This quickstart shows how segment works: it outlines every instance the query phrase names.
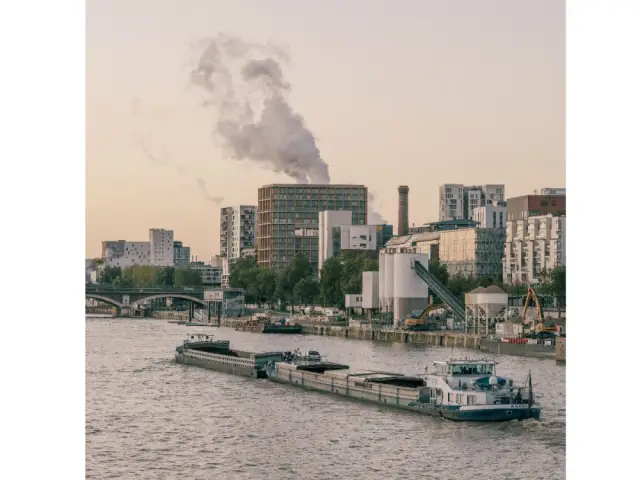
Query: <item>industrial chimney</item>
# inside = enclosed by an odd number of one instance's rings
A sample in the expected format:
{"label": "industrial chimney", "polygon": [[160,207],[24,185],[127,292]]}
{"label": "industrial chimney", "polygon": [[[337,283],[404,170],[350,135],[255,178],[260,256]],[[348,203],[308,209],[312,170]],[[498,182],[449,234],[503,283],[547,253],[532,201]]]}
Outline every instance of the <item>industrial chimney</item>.
{"label": "industrial chimney", "polygon": [[408,200],[409,186],[399,186],[398,190],[399,194],[398,217],[398,236],[403,236],[409,234],[408,214]]}

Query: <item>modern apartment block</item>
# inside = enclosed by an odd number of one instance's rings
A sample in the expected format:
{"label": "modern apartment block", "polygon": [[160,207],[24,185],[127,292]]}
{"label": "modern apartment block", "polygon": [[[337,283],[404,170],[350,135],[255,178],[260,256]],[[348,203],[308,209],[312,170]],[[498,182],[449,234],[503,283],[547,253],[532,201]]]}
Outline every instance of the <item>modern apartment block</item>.
{"label": "modern apartment block", "polygon": [[256,215],[257,207],[249,205],[240,205],[221,208],[220,219],[220,256],[231,259],[240,258],[245,250],[255,248],[256,244]]}
{"label": "modern apartment block", "polygon": [[222,283],[222,268],[215,266],[206,264],[202,261],[196,261],[188,263],[188,267],[192,270],[196,270],[200,273],[203,285],[220,287]]}
{"label": "modern apartment block", "polygon": [[103,249],[104,266],[124,268],[139,265],[150,265],[150,242],[144,242],[116,241],[118,242],[103,242],[103,248],[106,243],[113,243]]}
{"label": "modern apartment block", "polygon": [[505,228],[507,220],[507,209],[506,202],[496,202],[492,203],[488,203],[483,206],[475,208],[472,212],[472,220],[478,223],[478,228]]}
{"label": "modern apartment block", "polygon": [[460,184],[444,184],[439,187],[439,221],[466,219],[471,221],[473,210],[490,202],[504,202],[505,190],[504,184],[490,184],[478,186],[467,186]]}
{"label": "modern apartment block", "polygon": [[353,217],[350,210],[325,210],[318,213],[318,259],[319,271],[327,259],[332,257],[338,253],[340,248],[340,241],[336,246],[334,239],[334,230],[340,231],[340,226],[351,226]]}
{"label": "modern apartment block", "polygon": [[308,257],[315,271],[319,269],[319,212],[326,210],[351,210],[351,225],[367,225],[368,194],[367,187],[359,185],[279,184],[262,186],[258,191],[258,266],[279,269],[289,265],[297,253],[302,253]]}
{"label": "modern apartment block", "polygon": [[507,200],[507,221],[520,220],[524,220],[531,216],[537,216],[550,214],[559,215],[566,215],[566,195],[527,195],[511,198]]}
{"label": "modern apartment block", "polygon": [[159,229],[150,229],[149,232],[150,256],[150,266],[173,266],[174,262],[174,250],[173,246],[174,242],[174,234],[173,230]]}
{"label": "modern apartment block", "polygon": [[544,270],[549,271],[557,267],[566,265],[566,215],[559,215],[548,214],[539,216],[529,216],[524,219],[511,220],[507,222],[505,249],[503,263],[503,283],[508,284],[535,284],[541,281],[540,275]]}
{"label": "modern apartment block", "polygon": [[174,259],[174,266],[179,267],[188,266],[190,262],[191,258],[191,254],[190,247],[183,246],[183,243],[179,241],[173,241]]}

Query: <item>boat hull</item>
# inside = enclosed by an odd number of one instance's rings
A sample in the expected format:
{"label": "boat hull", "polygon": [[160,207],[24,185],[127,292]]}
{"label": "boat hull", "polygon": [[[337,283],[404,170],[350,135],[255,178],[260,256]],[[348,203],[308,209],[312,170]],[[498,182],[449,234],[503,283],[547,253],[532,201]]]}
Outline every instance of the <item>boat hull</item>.
{"label": "boat hull", "polygon": [[175,358],[176,362],[181,364],[200,367],[225,373],[253,378],[266,378],[264,371],[260,371],[255,367],[236,365],[232,363],[224,363],[224,361],[201,358],[197,358],[184,353],[176,353]]}
{"label": "boat hull", "polygon": [[269,334],[302,334],[302,326],[298,325],[267,325],[263,327],[262,333]]}
{"label": "boat hull", "polygon": [[381,393],[381,390],[377,391],[351,387],[347,387],[322,379],[323,375],[297,375],[293,372],[281,371],[272,367],[267,367],[267,378],[275,382],[342,397],[366,403],[380,405],[455,421],[478,422],[502,422],[514,420],[522,420],[530,418],[539,419],[541,411],[539,407],[530,408],[523,405],[503,405],[441,406],[430,403],[419,402],[404,395],[392,395]]}

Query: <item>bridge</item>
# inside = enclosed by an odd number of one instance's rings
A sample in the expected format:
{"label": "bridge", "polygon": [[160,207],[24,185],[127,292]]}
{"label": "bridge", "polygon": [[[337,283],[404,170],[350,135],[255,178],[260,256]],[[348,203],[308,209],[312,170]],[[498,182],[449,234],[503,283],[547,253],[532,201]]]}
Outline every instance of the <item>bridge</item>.
{"label": "bridge", "polygon": [[138,308],[140,305],[153,300],[163,298],[173,298],[186,300],[206,307],[209,302],[205,302],[204,294],[205,290],[211,290],[201,286],[193,287],[168,287],[146,288],[117,288],[110,285],[86,285],[85,290],[85,297],[97,300],[111,305],[118,308]]}

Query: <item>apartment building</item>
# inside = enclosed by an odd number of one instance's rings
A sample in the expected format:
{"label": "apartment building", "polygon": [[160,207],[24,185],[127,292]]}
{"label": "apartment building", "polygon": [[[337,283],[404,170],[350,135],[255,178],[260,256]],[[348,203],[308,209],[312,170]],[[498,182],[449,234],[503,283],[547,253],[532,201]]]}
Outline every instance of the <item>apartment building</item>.
{"label": "apartment building", "polygon": [[274,184],[261,187],[258,191],[258,252],[258,266],[279,269],[289,265],[297,253],[302,253],[310,260],[315,272],[319,270],[319,212],[326,210],[342,210],[351,211],[351,225],[366,225],[368,204],[367,187],[361,185]]}
{"label": "apartment building", "polygon": [[244,250],[255,248],[256,244],[256,215],[257,207],[250,205],[240,205],[221,208],[220,219],[220,256],[231,259],[242,258]]}
{"label": "apartment building", "polygon": [[471,186],[467,186],[460,184],[444,184],[439,187],[439,221],[467,219],[471,221],[473,210],[489,203],[504,201],[505,195],[505,184],[491,184]]}
{"label": "apartment building", "polygon": [[544,271],[550,271],[557,267],[566,265],[566,215],[547,214],[539,216],[529,216],[525,219],[511,220],[507,222],[505,250],[503,261],[503,280],[505,284],[531,284],[540,283],[542,279],[540,274]]}
{"label": "apartment building", "polygon": [[150,229],[149,232],[150,256],[150,266],[174,266],[174,250],[173,246],[174,242],[174,234],[173,230],[159,229]]}

